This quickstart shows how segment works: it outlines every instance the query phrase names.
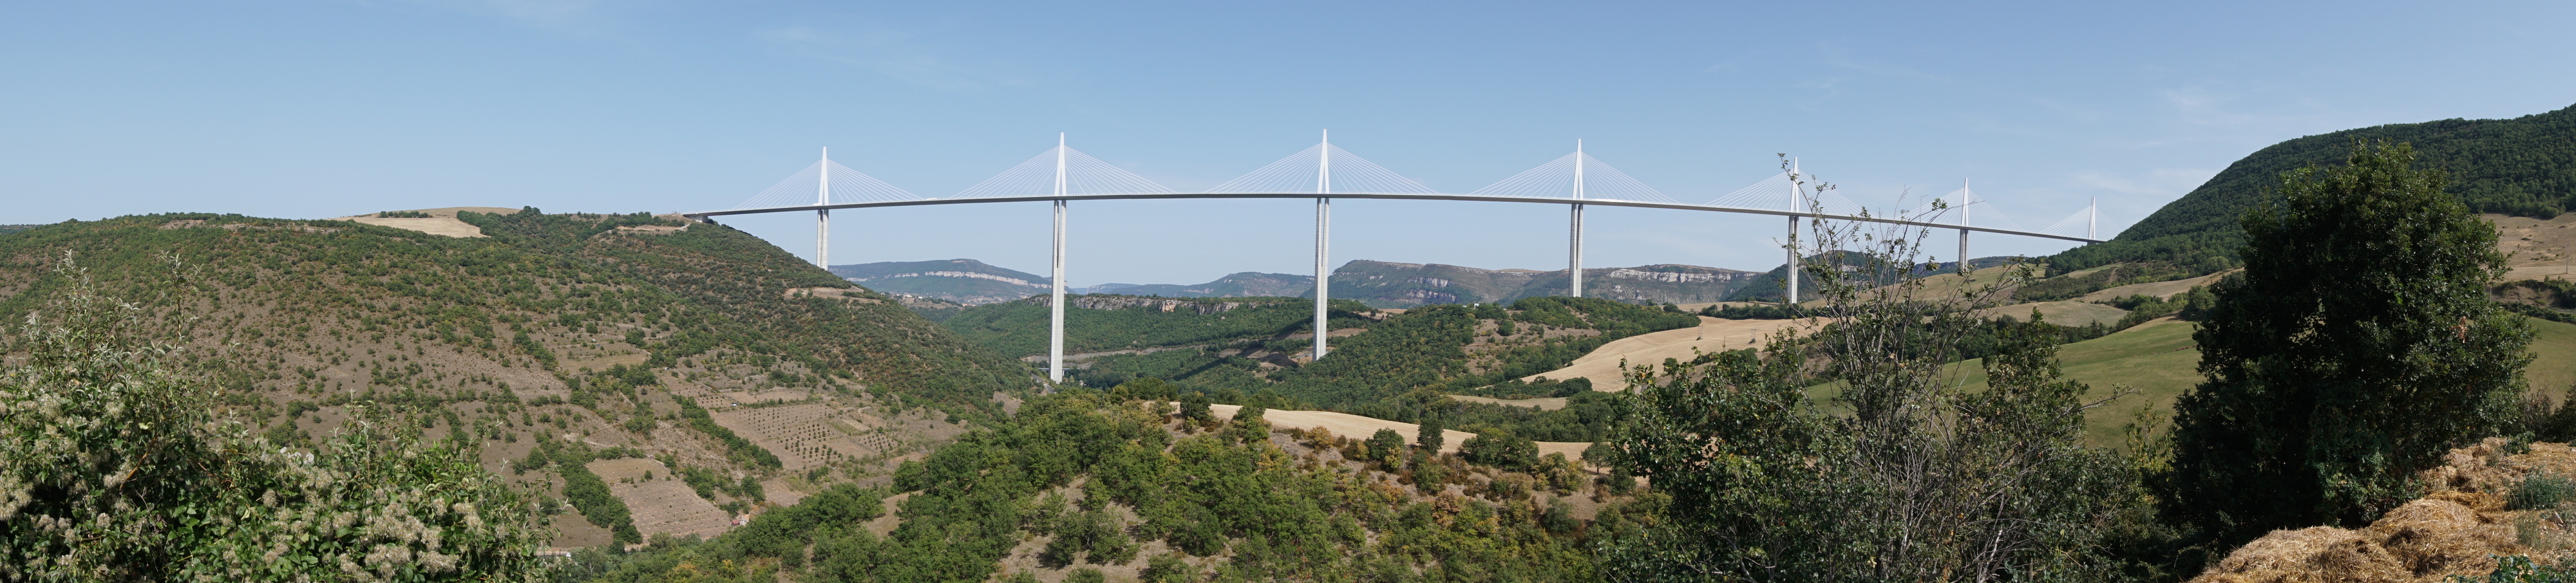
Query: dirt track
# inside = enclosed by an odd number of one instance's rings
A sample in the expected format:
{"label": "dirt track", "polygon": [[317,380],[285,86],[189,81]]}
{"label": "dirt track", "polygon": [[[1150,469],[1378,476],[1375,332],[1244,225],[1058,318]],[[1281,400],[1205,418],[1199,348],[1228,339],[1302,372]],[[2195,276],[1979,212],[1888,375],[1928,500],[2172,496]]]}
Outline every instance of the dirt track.
{"label": "dirt track", "polygon": [[1713,352],[1758,347],[1758,342],[1775,332],[1794,327],[1804,328],[1813,324],[1808,320],[1729,320],[1702,316],[1699,327],[1663,331],[1625,338],[1608,343],[1562,368],[1527,377],[1523,380],[1545,377],[1555,379],[1588,378],[1596,391],[1623,391],[1627,386],[1618,366],[1623,359],[1632,364],[1654,364],[1670,357],[1687,361],[1695,356],[1693,352]]}

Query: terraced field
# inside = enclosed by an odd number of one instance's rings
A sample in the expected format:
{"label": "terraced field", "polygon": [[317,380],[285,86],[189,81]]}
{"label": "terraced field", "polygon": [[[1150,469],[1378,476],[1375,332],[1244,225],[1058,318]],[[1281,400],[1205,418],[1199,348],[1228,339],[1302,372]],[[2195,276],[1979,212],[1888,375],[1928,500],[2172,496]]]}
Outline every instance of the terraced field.
{"label": "terraced field", "polygon": [[635,526],[647,539],[660,534],[682,537],[693,535],[706,539],[728,531],[734,526],[734,519],[697,494],[660,462],[652,459],[628,458],[589,462],[587,467],[610,484],[611,493],[628,506]]}

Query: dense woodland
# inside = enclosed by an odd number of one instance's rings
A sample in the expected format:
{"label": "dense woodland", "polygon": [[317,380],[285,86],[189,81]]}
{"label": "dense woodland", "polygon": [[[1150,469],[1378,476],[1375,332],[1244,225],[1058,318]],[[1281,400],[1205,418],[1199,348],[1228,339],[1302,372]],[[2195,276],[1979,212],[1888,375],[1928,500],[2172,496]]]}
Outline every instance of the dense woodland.
{"label": "dense woodland", "polygon": [[[1257,297],[1245,298],[1154,298],[1108,294],[1067,296],[1072,307],[1090,303],[1127,305],[1108,309],[1067,309],[1065,349],[1068,353],[1225,344],[1241,341],[1279,339],[1294,334],[1312,334],[1314,302],[1310,299]],[[1044,295],[1023,300],[965,308],[940,322],[964,337],[1013,356],[1046,355],[1051,310]],[[1334,300],[1328,313],[1328,327],[1335,330],[1365,327],[1374,321],[1371,308],[1354,301]]]}

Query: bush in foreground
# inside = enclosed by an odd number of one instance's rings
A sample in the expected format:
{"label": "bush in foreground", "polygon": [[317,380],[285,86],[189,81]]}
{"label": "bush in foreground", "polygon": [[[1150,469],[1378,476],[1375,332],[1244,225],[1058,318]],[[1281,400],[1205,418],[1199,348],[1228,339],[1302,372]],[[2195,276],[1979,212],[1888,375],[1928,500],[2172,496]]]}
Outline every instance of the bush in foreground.
{"label": "bush in foreground", "polygon": [[456,446],[418,447],[409,435],[380,422],[357,421],[314,453],[296,452],[270,443],[239,424],[213,416],[214,396],[205,384],[173,370],[177,349],[146,339],[141,308],[99,297],[67,258],[58,276],[74,279],[71,290],[28,319],[17,343],[26,360],[0,371],[0,581],[298,580],[302,579],[531,580],[539,573],[529,507],[477,465],[474,452]]}

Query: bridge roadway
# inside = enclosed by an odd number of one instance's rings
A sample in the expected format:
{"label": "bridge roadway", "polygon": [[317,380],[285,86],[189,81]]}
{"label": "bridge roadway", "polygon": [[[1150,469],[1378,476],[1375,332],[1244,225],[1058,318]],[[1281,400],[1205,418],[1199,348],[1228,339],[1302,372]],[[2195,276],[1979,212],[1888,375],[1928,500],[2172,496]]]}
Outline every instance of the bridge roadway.
{"label": "bridge roadway", "polygon": [[710,217],[731,215],[933,205],[1099,200],[1190,199],[1346,199],[1467,201],[1627,207],[1703,211],[1877,223],[2047,238],[2097,244],[2101,239],[2018,230],[1909,220],[1893,218],[1689,204],[1603,199],[1572,199],[1454,194],[1368,193],[1340,193],[1322,194],[1310,193],[1166,193],[1041,195],[1010,197],[934,198],[914,200],[825,204],[681,213],[693,219],[706,220]]}

